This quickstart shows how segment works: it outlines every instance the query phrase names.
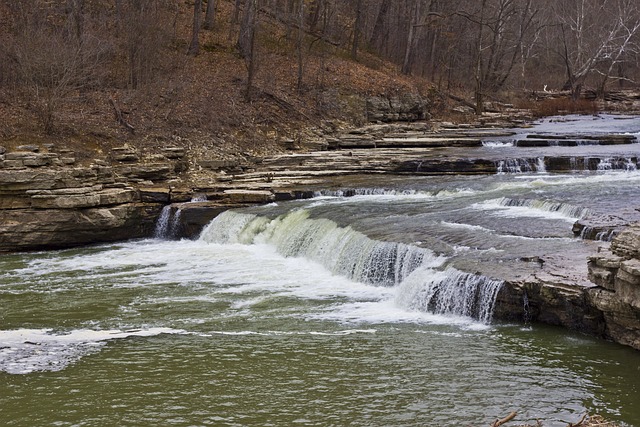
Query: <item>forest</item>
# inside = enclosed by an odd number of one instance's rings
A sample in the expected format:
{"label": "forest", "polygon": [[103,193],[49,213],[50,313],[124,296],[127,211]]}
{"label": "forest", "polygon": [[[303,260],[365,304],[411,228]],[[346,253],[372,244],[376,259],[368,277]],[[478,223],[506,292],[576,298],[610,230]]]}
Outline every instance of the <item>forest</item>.
{"label": "forest", "polygon": [[268,101],[298,120],[330,113],[325,94],[333,90],[371,93],[412,90],[426,96],[437,93],[465,102],[481,115],[488,100],[510,102],[531,92],[565,91],[575,101],[586,93],[599,98],[609,91],[635,87],[640,76],[640,2],[632,0],[313,0],[0,0],[0,99],[1,135],[6,138],[24,130],[24,116],[32,118],[43,134],[53,134],[89,111],[116,116],[121,131],[133,132],[152,120],[174,121],[210,130],[278,120],[267,117],[259,103]]}

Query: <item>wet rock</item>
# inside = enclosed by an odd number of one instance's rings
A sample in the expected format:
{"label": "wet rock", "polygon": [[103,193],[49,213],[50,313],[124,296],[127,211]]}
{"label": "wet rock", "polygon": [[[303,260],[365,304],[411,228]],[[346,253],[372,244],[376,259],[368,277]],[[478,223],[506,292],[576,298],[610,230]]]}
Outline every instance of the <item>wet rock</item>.
{"label": "wet rock", "polygon": [[172,188],[170,194],[170,203],[180,203],[189,202],[193,199],[194,195],[194,191],[190,188]]}
{"label": "wet rock", "polygon": [[176,226],[180,231],[180,237],[193,238],[197,237],[208,223],[221,213],[231,208],[239,208],[249,206],[245,204],[232,205],[226,204],[222,204],[218,202],[191,202],[172,205],[173,215],[180,222]]}
{"label": "wet rock", "polygon": [[155,204],[132,203],[113,207],[82,209],[52,209],[0,210],[0,252],[9,252],[19,250],[39,250],[70,247],[98,242],[110,242],[142,237],[150,235],[155,227],[155,222],[162,206]]}

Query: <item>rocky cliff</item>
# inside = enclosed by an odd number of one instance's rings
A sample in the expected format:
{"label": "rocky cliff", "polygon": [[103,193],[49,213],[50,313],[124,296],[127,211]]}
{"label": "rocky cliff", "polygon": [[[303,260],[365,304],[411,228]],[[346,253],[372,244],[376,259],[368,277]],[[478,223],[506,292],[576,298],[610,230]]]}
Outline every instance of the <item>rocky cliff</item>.
{"label": "rocky cliff", "polygon": [[[169,201],[170,181],[175,178],[183,153],[168,149],[167,156],[160,161],[139,163],[139,157],[134,149],[127,147],[112,150],[110,161],[96,160],[85,165],[76,164],[74,153],[69,150],[31,145],[18,147],[15,151],[0,150],[0,252],[58,248],[141,237],[150,235],[163,204]],[[154,192],[146,189],[156,181],[165,185],[166,201],[152,198]]]}
{"label": "rocky cliff", "polygon": [[590,257],[588,263],[589,279],[598,286],[587,293],[589,304],[602,312],[605,320],[605,335],[617,342],[640,349],[640,224],[634,224],[621,231],[613,240],[609,248],[604,248],[597,254]]}

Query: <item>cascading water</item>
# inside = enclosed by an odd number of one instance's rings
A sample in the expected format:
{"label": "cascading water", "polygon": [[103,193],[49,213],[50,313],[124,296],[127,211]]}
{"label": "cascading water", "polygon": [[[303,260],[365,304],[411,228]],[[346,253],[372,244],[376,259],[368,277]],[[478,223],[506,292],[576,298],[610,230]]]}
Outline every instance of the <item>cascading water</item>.
{"label": "cascading water", "polygon": [[422,269],[417,270],[400,285],[401,290],[398,294],[397,301],[400,305],[410,309],[446,315],[451,315],[471,317],[485,323],[489,323],[492,318],[497,295],[503,284],[502,281],[488,279],[484,276],[461,272],[452,268],[448,268],[443,271],[438,271]]}
{"label": "cascading water", "polygon": [[542,173],[546,172],[546,168],[543,156],[535,159],[530,159],[522,158],[501,160],[497,162],[496,169],[498,174],[515,173],[528,173],[535,172]]}
{"label": "cascading water", "polygon": [[516,199],[505,197],[503,197],[496,200],[486,202],[489,204],[494,203],[499,206],[506,207],[523,207],[554,213],[560,214],[572,219],[579,219],[583,218],[589,214],[590,210],[586,208],[565,203],[546,200],[528,199]]}
{"label": "cascading water", "polygon": [[502,285],[502,281],[491,280],[483,276],[464,273],[452,268],[441,271],[446,259],[420,247],[399,243],[373,240],[349,227],[340,227],[333,221],[321,218],[311,219],[307,210],[296,210],[272,219],[255,215],[228,211],[218,216],[203,231],[199,239],[212,243],[268,244],[276,247],[279,253],[286,257],[303,257],[319,263],[333,273],[358,282],[382,286],[398,287],[397,303],[409,309],[441,314],[472,317],[483,322],[490,322],[497,293]]}
{"label": "cascading water", "polygon": [[170,204],[162,208],[161,214],[157,221],[154,233],[154,237],[158,239],[172,239],[178,237],[180,231],[182,210],[173,208]]}
{"label": "cascading water", "polygon": [[166,205],[168,206],[164,206],[158,219],[156,223],[156,227],[154,233],[154,237],[160,239],[167,238],[168,234],[168,231],[170,227],[171,216],[171,205]]}
{"label": "cascading water", "polygon": [[530,308],[530,304],[527,292],[523,290],[523,322],[525,326],[526,327],[530,327],[532,318]]}
{"label": "cascading water", "polygon": [[597,166],[597,171],[610,171],[614,170],[629,171],[637,171],[637,160],[633,158],[615,158],[609,157],[600,159],[600,160]]}
{"label": "cascading water", "polygon": [[[180,207],[175,207],[171,205],[163,206],[163,208],[157,221],[154,233],[154,238],[161,239],[174,239],[180,237],[182,224],[181,222],[182,210]],[[203,202],[207,201],[207,195],[199,195],[192,198],[188,203]]]}

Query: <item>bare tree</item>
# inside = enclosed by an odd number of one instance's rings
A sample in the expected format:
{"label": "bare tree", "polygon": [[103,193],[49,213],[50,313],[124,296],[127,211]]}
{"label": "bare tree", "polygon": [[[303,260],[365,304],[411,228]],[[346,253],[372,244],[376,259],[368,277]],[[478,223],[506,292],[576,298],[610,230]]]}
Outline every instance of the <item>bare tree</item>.
{"label": "bare tree", "polygon": [[245,4],[238,40],[236,45],[240,54],[245,61],[247,68],[247,82],[245,96],[248,100],[250,97],[257,66],[256,61],[255,37],[257,24],[257,13],[258,7],[257,0],[247,0]]}
{"label": "bare tree", "polygon": [[208,0],[207,3],[203,28],[207,30],[211,30],[214,29],[215,18],[217,9],[217,0]]}
{"label": "bare tree", "polygon": [[202,4],[202,0],[194,0],[194,15],[192,29],[192,37],[189,46],[187,54],[194,56],[199,54],[200,47],[199,44],[199,33],[201,25]]}
{"label": "bare tree", "polygon": [[362,5],[362,0],[356,0],[355,5],[355,18],[353,26],[353,39],[352,44],[351,55],[352,59],[356,60],[357,58],[358,47],[360,38],[362,23],[363,14]]}
{"label": "bare tree", "polygon": [[66,24],[59,25],[60,20],[54,19],[48,5],[40,1],[35,0],[31,2],[17,2],[13,4],[12,14],[15,21],[15,31],[11,35],[8,56],[16,68],[20,84],[26,89],[32,108],[47,135],[55,131],[56,117],[68,99],[76,92],[97,85],[104,76],[107,45],[95,34],[88,34],[83,29],[84,12],[82,1],[69,2],[65,14],[70,17]]}
{"label": "bare tree", "polygon": [[631,49],[639,27],[639,20],[636,2],[632,0],[569,0],[556,4],[553,9],[561,42],[560,49],[555,50],[563,63],[566,74],[566,80],[563,89],[571,91],[574,99],[578,98],[589,76],[598,70],[606,76],[605,83],[614,67],[621,62],[625,52]]}

